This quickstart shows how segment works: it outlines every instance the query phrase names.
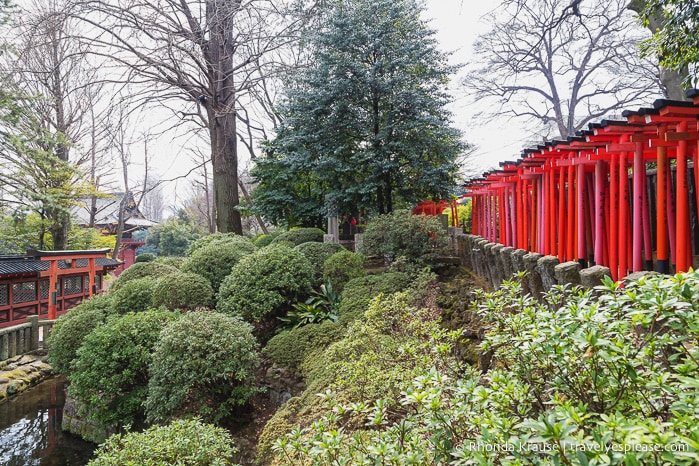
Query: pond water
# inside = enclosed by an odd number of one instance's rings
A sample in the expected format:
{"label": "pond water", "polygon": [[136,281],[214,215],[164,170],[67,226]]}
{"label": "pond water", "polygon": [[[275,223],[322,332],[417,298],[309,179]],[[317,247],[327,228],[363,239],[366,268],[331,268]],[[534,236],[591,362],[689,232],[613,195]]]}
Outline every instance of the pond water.
{"label": "pond water", "polygon": [[65,378],[52,378],[0,405],[0,465],[7,466],[85,466],[92,457],[95,445],[61,431],[62,411],[65,400]]}

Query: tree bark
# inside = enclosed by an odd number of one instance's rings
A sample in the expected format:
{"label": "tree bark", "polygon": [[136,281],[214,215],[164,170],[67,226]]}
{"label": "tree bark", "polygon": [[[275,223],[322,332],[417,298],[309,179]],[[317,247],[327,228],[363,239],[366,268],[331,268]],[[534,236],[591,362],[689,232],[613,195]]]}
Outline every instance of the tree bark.
{"label": "tree bark", "polygon": [[[688,74],[688,70],[682,70],[682,73],[672,69],[660,68],[659,78],[662,85],[664,94],[668,99],[677,100],[688,100],[685,96],[684,90],[682,84],[685,78]],[[647,28],[654,34],[664,26],[664,22],[662,12],[656,10],[652,14],[648,15],[648,21]],[[639,14],[645,9],[646,4],[645,0],[632,0],[626,8]]]}

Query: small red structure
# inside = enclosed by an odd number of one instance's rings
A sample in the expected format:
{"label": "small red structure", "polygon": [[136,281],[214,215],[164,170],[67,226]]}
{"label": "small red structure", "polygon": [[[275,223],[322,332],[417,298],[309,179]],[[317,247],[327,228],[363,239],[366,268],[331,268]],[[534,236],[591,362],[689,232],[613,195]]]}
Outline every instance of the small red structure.
{"label": "small red structure", "polygon": [[419,202],[412,212],[413,215],[441,215],[448,206],[451,210],[452,218],[452,226],[457,227],[459,225],[457,200],[452,200],[450,203],[445,200],[441,200],[438,202],[430,200]]}
{"label": "small red structure", "polygon": [[26,255],[0,256],[0,329],[26,322],[26,317],[34,315],[49,319],[54,319],[85,299],[101,291],[103,284],[103,277],[122,263],[106,257],[109,248],[97,250],[69,251],[43,251],[29,250]]}

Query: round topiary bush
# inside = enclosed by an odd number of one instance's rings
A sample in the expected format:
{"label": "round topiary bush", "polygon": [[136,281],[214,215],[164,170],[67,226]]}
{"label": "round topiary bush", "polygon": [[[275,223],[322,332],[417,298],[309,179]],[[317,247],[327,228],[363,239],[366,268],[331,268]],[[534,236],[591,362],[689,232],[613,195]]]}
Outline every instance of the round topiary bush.
{"label": "round topiary bush", "polygon": [[69,394],[82,403],[81,414],[87,415],[104,427],[122,426],[136,423],[144,420],[144,407],[148,386],[148,369],[153,349],[164,326],[169,322],[178,318],[181,314],[164,310],[153,309],[140,313],[131,313],[121,316],[113,316],[86,336],[74,362],[70,377]]}
{"label": "round topiary bush", "polygon": [[135,263],[146,262],[150,262],[155,261],[156,257],[156,255],[151,253],[143,253],[137,255],[135,261]]}
{"label": "round topiary bush", "polygon": [[266,234],[262,234],[256,237],[253,241],[257,248],[261,248],[267,246],[278,236],[286,232],[282,230],[276,230]]}
{"label": "round topiary bush", "polygon": [[114,292],[127,283],[133,280],[147,277],[158,278],[170,273],[176,272],[178,269],[172,266],[155,261],[153,262],[145,262],[135,263],[121,273],[117,279],[113,281],[109,288],[111,292]]}
{"label": "round topiary bush", "polygon": [[291,242],[296,246],[308,242],[323,242],[325,232],[317,228],[298,228],[281,234],[272,240],[271,244],[276,244],[282,242]]}
{"label": "round topiary bush", "polygon": [[322,272],[324,281],[329,281],[337,292],[341,292],[347,282],[353,279],[361,277],[365,275],[364,267],[366,260],[365,256],[348,251],[344,250],[334,254],[325,260],[322,266]]}
{"label": "round topiary bush", "polygon": [[221,239],[197,248],[183,266],[181,270],[198,274],[208,279],[215,293],[217,293],[224,278],[230,274],[233,266],[243,257],[257,250],[256,246],[250,241],[239,236],[235,236],[231,238],[241,238],[241,240],[235,240]]}
{"label": "round topiary bush", "polygon": [[225,278],[220,288],[217,303],[217,310],[225,313],[242,315],[246,320],[258,321],[264,318],[281,316],[295,302],[302,301],[311,289],[313,278],[313,271],[307,258],[298,250],[282,246],[272,245],[244,257],[234,266],[231,274]]}
{"label": "round topiary bush", "polygon": [[316,285],[322,281],[323,275],[323,265],[326,260],[334,254],[343,251],[347,251],[344,247],[337,243],[306,242],[295,247],[303,253],[310,262],[312,267],[313,267]]}
{"label": "round topiary bush", "polygon": [[[241,247],[246,247],[243,245],[249,245],[254,246],[254,245],[251,239],[234,233],[223,233],[217,232],[202,237],[190,244],[187,253],[190,256],[196,252],[196,251],[213,243],[237,243],[241,245]],[[255,246],[251,249],[254,250]]]}
{"label": "round topiary bush", "polygon": [[407,289],[410,285],[410,278],[407,274],[400,272],[393,273],[385,273],[377,275],[369,275],[351,280],[345,286],[341,295],[342,299],[339,305],[338,312],[339,316],[338,323],[342,324],[346,324],[361,317],[368,308],[369,304],[373,298],[380,294],[390,294]]}
{"label": "round topiary bush", "polygon": [[114,291],[109,293],[112,297],[112,306],[114,311],[119,314],[125,314],[129,312],[142,312],[151,307],[153,294],[154,289],[158,281],[150,277],[145,277],[131,280],[123,284]]}
{"label": "round topiary bush", "polygon": [[179,309],[182,310],[190,310],[199,307],[207,307],[212,304],[213,292],[212,288],[208,280],[200,275],[193,273],[187,273],[181,272],[167,275],[157,280],[153,288],[152,295],[152,306],[155,307],[163,306],[171,310]]}
{"label": "round topiary bush", "polygon": [[436,216],[414,215],[406,211],[398,211],[391,214],[374,216],[368,223],[363,234],[361,246],[359,252],[368,256],[382,256],[389,263],[399,256],[404,256],[409,262],[422,262],[431,256],[437,255],[445,252],[448,239],[446,231]]}
{"label": "round topiary bush", "polygon": [[232,317],[216,312],[199,311],[186,314],[165,327],[155,348],[149,370],[150,378],[147,400],[145,404],[149,422],[161,422],[169,418],[190,414],[201,416],[208,421],[218,422],[230,415],[234,407],[246,403],[255,390],[254,383],[254,373],[260,361],[257,354],[258,344],[252,333],[252,326],[238,317]]}
{"label": "round topiary bush", "polygon": [[54,372],[69,375],[72,361],[76,358],[77,351],[82,345],[84,338],[96,327],[103,324],[107,317],[112,312],[111,305],[111,297],[107,294],[101,294],[84,301],[74,307],[67,313],[58,318],[50,335],[47,340],[48,352],[48,360],[52,367]]}
{"label": "round topiary bush", "polygon": [[165,256],[167,257],[157,257],[156,262],[170,266],[175,268],[179,270],[182,266],[187,260],[189,258],[183,257]]}
{"label": "round topiary bush", "polygon": [[230,459],[236,451],[230,434],[225,429],[204,423],[197,419],[176,420],[165,426],[153,426],[142,432],[131,432],[124,434],[117,434],[110,437],[96,450],[96,457],[88,463],[88,466],[144,465],[153,466],[169,466],[173,465],[192,466],[219,466],[230,465]]}

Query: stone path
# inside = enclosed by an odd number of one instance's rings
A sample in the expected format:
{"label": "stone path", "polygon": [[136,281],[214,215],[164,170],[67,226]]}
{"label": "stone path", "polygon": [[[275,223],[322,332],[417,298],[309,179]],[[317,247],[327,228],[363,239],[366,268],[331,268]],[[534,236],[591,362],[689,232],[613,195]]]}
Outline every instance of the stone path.
{"label": "stone path", "polygon": [[46,357],[37,355],[20,355],[0,362],[0,402],[4,401],[9,397],[25,390],[39,383],[52,373],[52,369],[50,365],[45,362]]}

